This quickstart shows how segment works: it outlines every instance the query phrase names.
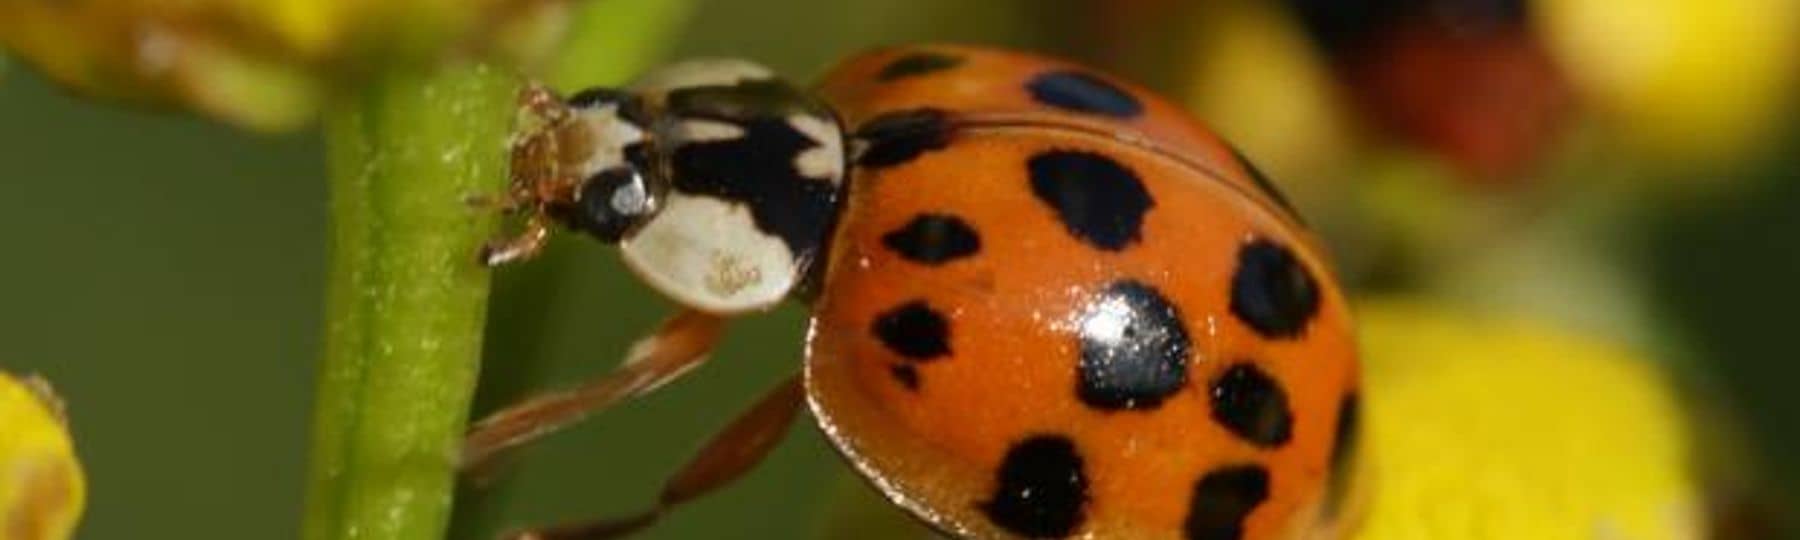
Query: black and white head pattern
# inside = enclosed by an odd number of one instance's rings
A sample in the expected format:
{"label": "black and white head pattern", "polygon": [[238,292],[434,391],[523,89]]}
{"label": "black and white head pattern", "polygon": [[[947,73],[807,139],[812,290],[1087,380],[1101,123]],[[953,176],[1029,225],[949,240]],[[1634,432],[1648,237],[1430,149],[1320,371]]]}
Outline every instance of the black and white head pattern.
{"label": "black and white head pattern", "polygon": [[567,100],[576,121],[588,128],[592,138],[591,153],[579,172],[585,177],[613,169],[633,166],[627,160],[628,149],[645,143],[649,137],[640,106],[629,96],[615,90],[603,89],[594,89],[574,94]]}
{"label": "black and white head pattern", "polygon": [[717,313],[731,313],[769,307],[787,296],[816,258],[833,222],[845,167],[843,134],[835,117],[826,107],[758,65],[738,60],[702,60],[676,64],[650,75],[632,87],[654,109],[651,133],[670,187],[656,216],[620,243],[627,263],[653,286],[689,307]]}

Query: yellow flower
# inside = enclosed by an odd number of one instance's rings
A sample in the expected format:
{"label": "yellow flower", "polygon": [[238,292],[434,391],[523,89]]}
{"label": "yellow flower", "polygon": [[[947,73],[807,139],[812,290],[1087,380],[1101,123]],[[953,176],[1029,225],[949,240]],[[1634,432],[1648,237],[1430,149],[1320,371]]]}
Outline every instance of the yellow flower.
{"label": "yellow flower", "polygon": [[40,378],[17,379],[0,371],[0,434],[0,540],[60,540],[70,537],[84,506],[85,496],[84,477],[62,417],[61,405]]}
{"label": "yellow flower", "polygon": [[563,2],[551,0],[0,0],[0,44],[60,83],[87,95],[140,103],[182,105],[241,126],[266,130],[290,129],[306,122],[338,81],[388,63],[432,61],[454,50],[487,50],[522,41],[541,47],[539,35],[557,33]]}
{"label": "yellow flower", "polygon": [[1729,158],[1767,137],[1781,117],[1780,109],[1791,104],[1800,58],[1800,2],[1789,0],[1636,0],[1624,5],[1612,0],[1535,0],[1533,9],[1552,49],[1585,96],[1612,120],[1613,132],[1629,140],[1646,155],[1663,159],[1711,160]]}
{"label": "yellow flower", "polygon": [[1615,344],[1523,321],[1485,319],[1408,302],[1384,301],[1362,304],[1359,314],[1365,365],[1366,440],[1362,469],[1367,508],[1357,538],[1388,540],[1467,539],[1669,540],[1702,538],[1705,524],[1685,415],[1658,366]]}

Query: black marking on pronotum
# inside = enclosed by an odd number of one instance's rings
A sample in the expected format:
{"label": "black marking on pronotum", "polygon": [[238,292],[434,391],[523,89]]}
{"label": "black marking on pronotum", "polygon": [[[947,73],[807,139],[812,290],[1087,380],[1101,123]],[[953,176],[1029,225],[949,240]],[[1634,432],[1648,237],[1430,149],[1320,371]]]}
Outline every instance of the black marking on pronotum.
{"label": "black marking on pronotum", "polygon": [[629,103],[639,100],[635,95],[620,89],[604,87],[591,87],[572,94],[563,101],[570,106],[576,108],[588,108],[611,103]]}
{"label": "black marking on pronotum", "polygon": [[1327,482],[1327,491],[1321,510],[1322,517],[1328,519],[1335,518],[1341,510],[1350,492],[1355,459],[1360,429],[1359,409],[1360,405],[1359,394],[1352,392],[1343,397],[1340,402],[1330,457],[1330,476]]}
{"label": "black marking on pronotum", "polygon": [[927,51],[908,53],[888,63],[877,73],[877,79],[882,82],[888,82],[899,79],[924,75],[953,68],[964,62],[962,57]]}
{"label": "black marking on pronotum", "polygon": [[953,128],[946,112],[937,109],[924,108],[885,113],[862,124],[853,135],[859,146],[854,162],[860,166],[874,168],[895,166],[909,161],[926,152],[940,150],[948,146],[952,135]]}
{"label": "black marking on pronotum", "polygon": [[1237,257],[1237,267],[1232,278],[1230,309],[1237,318],[1266,339],[1293,339],[1300,335],[1317,312],[1320,300],[1317,283],[1305,266],[1287,247],[1266,239],[1256,239],[1242,246]]}
{"label": "black marking on pronotum", "polygon": [[1143,105],[1128,92],[1094,75],[1072,70],[1059,70],[1039,74],[1027,83],[1027,89],[1036,101],[1054,107],[1078,112],[1124,118],[1135,117],[1143,112]]}
{"label": "black marking on pronotum", "polygon": [[1115,160],[1097,153],[1069,150],[1050,150],[1031,157],[1027,164],[1031,187],[1037,198],[1051,207],[1058,218],[1072,235],[1095,247],[1110,251],[1118,251],[1139,240],[1144,216],[1154,204],[1148,192],[1135,173]]}
{"label": "black marking on pronotum", "polygon": [[1245,519],[1268,498],[1270,479],[1268,471],[1262,465],[1247,464],[1229,466],[1211,471],[1196,482],[1190,501],[1190,507],[1184,526],[1188,540],[1237,540],[1243,537]]}
{"label": "black marking on pronotum", "polygon": [[1080,355],[1076,390],[1080,401],[1092,407],[1107,410],[1155,408],[1186,385],[1190,350],[1190,339],[1180,314],[1172,303],[1153,287],[1137,281],[1123,280],[1112,284],[1091,299],[1077,319]]}
{"label": "black marking on pronotum", "polygon": [[759,229],[780,237],[797,259],[812,255],[823,241],[832,218],[838,191],[831,183],[802,176],[794,167],[794,159],[801,152],[813,146],[812,140],[792,127],[786,120],[770,118],[738,124],[746,131],[746,136],[730,140],[694,142],[676,148],[670,161],[674,189],[686,193],[711,196],[747,205]]}
{"label": "black marking on pronotum", "polygon": [[1262,171],[1235,146],[1229,146],[1235,158],[1247,172],[1250,179],[1261,192],[1275,203],[1297,222],[1304,223],[1299,214],[1282,192],[1266,174]]}
{"label": "black marking on pronotum", "polygon": [[929,360],[949,355],[949,322],[945,317],[922,300],[913,300],[878,314],[873,322],[871,330],[880,341],[896,354],[911,360]]}
{"label": "black marking on pronotum", "polygon": [[976,254],[981,248],[980,238],[976,231],[956,215],[936,213],[924,213],[916,216],[904,226],[884,234],[881,239],[884,246],[911,261],[929,265],[938,265]]}
{"label": "black marking on pronotum", "polygon": [[781,79],[747,79],[724,85],[684,87],[670,91],[667,97],[664,114],[676,118],[704,118],[728,122],[758,118],[784,118],[796,114],[802,114],[832,118],[828,109],[809,96]]}
{"label": "black marking on pronotum", "polygon": [[1036,435],[1015,443],[1007,452],[997,472],[996,490],[989,500],[981,503],[980,508],[994,524],[1015,534],[1036,538],[1056,538],[1070,536],[1082,523],[1088,498],[1088,483],[1082,459],[1071,439],[1060,435]]}
{"label": "black marking on pronotum", "polygon": [[1239,363],[1231,366],[1213,380],[1210,386],[1212,418],[1233,434],[1256,446],[1267,449],[1284,445],[1291,439],[1292,417],[1285,392],[1278,381],[1253,364]]}
{"label": "black marking on pronotum", "polygon": [[785,83],[773,80],[743,81],[735,85],[679,89],[669,95],[669,113],[684,119],[701,119],[731,124],[743,130],[743,136],[726,140],[685,142],[668,151],[673,187],[680,192],[708,196],[747,205],[758,228],[781,238],[797,260],[812,260],[828,234],[839,194],[833,180],[804,177],[794,164],[800,154],[820,144],[788,122],[791,115],[809,115],[832,121],[830,113]]}

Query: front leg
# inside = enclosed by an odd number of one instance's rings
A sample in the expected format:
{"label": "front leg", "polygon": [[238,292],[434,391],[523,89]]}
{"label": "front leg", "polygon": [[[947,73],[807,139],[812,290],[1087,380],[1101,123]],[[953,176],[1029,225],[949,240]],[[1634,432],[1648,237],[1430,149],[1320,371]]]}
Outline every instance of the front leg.
{"label": "front leg", "polygon": [[552,224],[543,212],[536,212],[529,217],[527,223],[519,233],[511,236],[493,239],[482,247],[478,255],[478,260],[483,266],[494,267],[534,257],[542,250],[549,237]]}
{"label": "front leg", "polygon": [[568,177],[564,170],[561,141],[572,117],[569,106],[549,88],[534,82],[521,91],[513,137],[509,144],[509,174],[511,179],[507,191],[500,195],[481,195],[470,197],[468,202],[476,207],[511,214],[523,212],[528,214],[528,221],[519,233],[494,239],[483,247],[478,260],[484,265],[491,267],[535,256],[546,241],[554,224],[548,214],[548,207],[572,201],[580,179]]}

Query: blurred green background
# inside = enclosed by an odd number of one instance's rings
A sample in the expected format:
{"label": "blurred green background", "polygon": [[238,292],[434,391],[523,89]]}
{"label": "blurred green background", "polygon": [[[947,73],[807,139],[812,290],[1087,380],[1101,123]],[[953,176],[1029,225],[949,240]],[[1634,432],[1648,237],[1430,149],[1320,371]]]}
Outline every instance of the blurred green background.
{"label": "blurred green background", "polygon": [[[45,374],[70,402],[74,431],[91,480],[91,499],[81,538],[280,538],[298,529],[313,367],[319,345],[325,204],[321,145],[315,132],[260,137],[185,115],[116,108],[75,99],[15,63],[0,73],[0,230],[9,253],[0,269],[0,368]],[[1455,153],[1369,135],[1367,126],[1336,133],[1259,132],[1255,120],[1220,120],[1218,126],[1277,173],[1345,260],[1346,278],[1360,291],[1425,290],[1456,297],[1488,290],[1476,305],[1522,306],[1644,346],[1682,375],[1693,402],[1726,411],[1753,440],[1754,477],[1769,486],[1800,486],[1800,367],[1789,327],[1800,298],[1800,142],[1791,108],[1774,107],[1757,115],[1771,125],[1731,151],[1671,164],[1642,157],[1583,117],[1531,173],[1480,174],[1482,187],[1465,186]],[[1219,108],[1218,77],[1322,86],[1294,93],[1333,92],[1366,72],[1343,68],[1309,76],[1232,72],[1234,48],[1206,39],[1254,3],[1222,2],[1208,8],[1170,7],[1170,2],[711,0],[691,4],[669,43],[648,46],[664,56],[727,55],[756,59],[806,81],[852,51],[877,44],[938,40],[993,44],[1057,53],[1111,66],[1207,111]],[[791,306],[738,323],[712,363],[686,380],[522,452],[505,481],[459,500],[458,538],[482,538],[519,524],[628,513],[651,501],[663,477],[714,429],[799,365],[804,312]],[[538,262],[500,271],[478,414],[540,387],[565,385],[612,367],[629,342],[668,312],[668,304],[632,281],[608,251],[566,235]],[[840,499],[864,496],[814,430],[802,427],[744,483],[681,510],[645,538],[798,538],[825,535]],[[1379,208],[1437,205],[1504,217],[1451,227],[1499,247],[1469,256],[1457,240],[1392,230],[1433,218]],[[1346,185],[1408,202],[1332,203]],[[1380,108],[1381,99],[1349,99],[1338,108]],[[1351,112],[1283,126],[1335,125]],[[1542,281],[1493,287],[1494,280],[1547,275]],[[1282,140],[1357,140],[1287,148]],[[1785,69],[1800,73],[1800,47],[1791,47]],[[1250,47],[1270,55],[1262,66],[1283,64],[1274,49]],[[1319,63],[1359,62],[1321,54]],[[1506,253],[1519,268],[1490,262]]]}

